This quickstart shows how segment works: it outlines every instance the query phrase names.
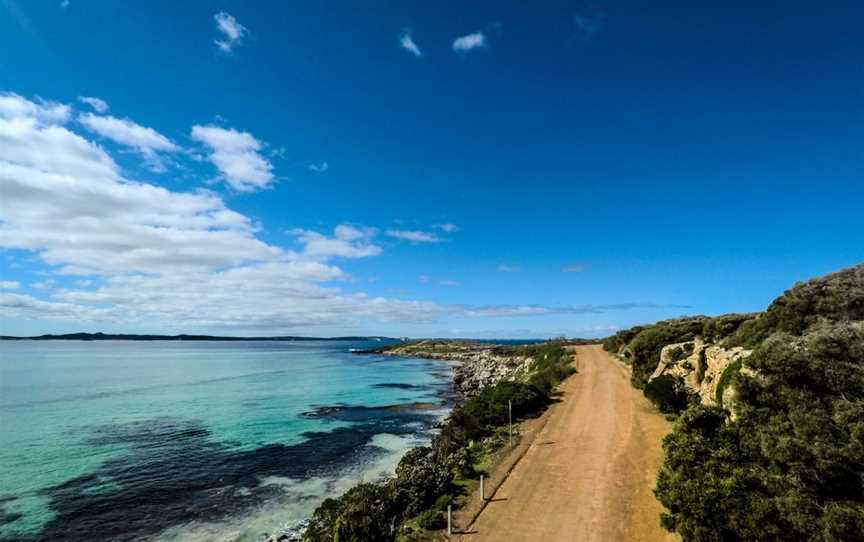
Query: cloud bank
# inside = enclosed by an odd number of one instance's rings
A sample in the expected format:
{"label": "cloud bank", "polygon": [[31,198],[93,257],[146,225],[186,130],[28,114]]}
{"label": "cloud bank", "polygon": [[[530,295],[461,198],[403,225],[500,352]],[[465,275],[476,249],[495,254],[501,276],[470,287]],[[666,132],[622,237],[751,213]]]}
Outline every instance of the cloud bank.
{"label": "cloud bank", "polygon": [[[260,226],[249,217],[230,208],[219,194],[202,188],[179,191],[132,178],[87,131],[75,131],[85,126],[117,143],[146,152],[174,152],[176,145],[156,132],[126,120],[89,114],[78,115],[90,121],[74,122],[70,105],[0,92],[0,249],[24,251],[37,260],[45,278],[23,290],[18,281],[0,280],[0,316],[13,319],[56,320],[73,324],[104,323],[127,329],[267,334],[313,331],[316,326],[335,326],[346,330],[358,324],[428,322],[444,317],[480,318],[595,313],[658,305],[632,304],[549,307],[530,305],[468,306],[392,298],[345,290],[353,278],[335,262],[376,257],[383,253],[378,230],[354,224],[337,224],[329,233],[299,228],[287,232],[296,245],[280,246],[261,237]],[[210,158],[232,187],[260,188],[272,182],[272,167],[258,154],[263,145],[248,133],[213,126],[194,126],[192,136],[211,150]],[[384,236],[421,244],[441,241],[433,232],[419,230],[385,230]],[[437,279],[440,286],[459,286],[459,280]],[[456,229],[439,225],[440,231],[451,232]]]}
{"label": "cloud bank", "polygon": [[[358,319],[413,321],[430,319],[448,310],[433,303],[374,297],[361,293],[346,293],[334,285],[349,275],[329,261],[333,258],[354,258],[378,255],[382,249],[370,241],[374,231],[350,225],[336,226],[332,236],[305,230],[295,232],[303,250],[289,250],[260,240],[252,220],[230,209],[217,194],[207,191],[178,192],[128,178],[104,148],[68,127],[69,106],[31,100],[6,92],[0,100],[0,248],[31,251],[58,277],[77,275],[82,279],[64,288],[49,283],[43,298],[11,292],[13,281],[5,281],[0,297],[0,316],[36,320],[55,319],[73,322],[107,322],[120,326],[160,325],[170,329],[252,330],[270,332],[327,324],[350,325]],[[245,160],[257,147],[250,135],[230,130],[201,128],[196,135],[220,155],[213,160]],[[225,163],[226,176],[236,180],[237,172]]]}

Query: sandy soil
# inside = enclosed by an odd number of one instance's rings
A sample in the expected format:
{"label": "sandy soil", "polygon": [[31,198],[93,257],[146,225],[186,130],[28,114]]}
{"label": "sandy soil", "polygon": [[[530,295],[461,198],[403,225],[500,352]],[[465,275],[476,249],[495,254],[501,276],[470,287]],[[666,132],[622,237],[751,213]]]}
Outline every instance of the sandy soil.
{"label": "sandy soil", "polygon": [[579,371],[561,386],[561,402],[552,406],[542,419],[534,422],[538,428],[523,456],[490,499],[480,515],[463,533],[452,536],[456,540],[477,541],[603,541],[673,541],[677,539],[659,526],[659,514],[662,508],[652,493],[657,470],[662,460],[661,440],[670,429],[669,425],[630,383],[628,369],[605,353],[599,346],[575,347],[575,362]]}

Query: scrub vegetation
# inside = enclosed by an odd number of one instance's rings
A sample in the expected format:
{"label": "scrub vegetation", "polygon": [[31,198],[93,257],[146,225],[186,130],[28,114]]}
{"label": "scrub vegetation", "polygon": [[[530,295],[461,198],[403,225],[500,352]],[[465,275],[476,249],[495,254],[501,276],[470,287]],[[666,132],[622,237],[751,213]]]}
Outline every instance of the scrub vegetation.
{"label": "scrub vegetation", "polygon": [[[663,525],[689,542],[800,540],[805,541],[864,541],[864,264],[795,286],[779,297],[761,314],[673,320],[619,333],[604,342],[606,349],[622,356],[633,364],[633,382],[661,407],[681,412],[671,433],[664,441],[665,461],[658,475],[656,494],[669,511],[662,516]],[[727,366],[717,383],[716,400],[722,406],[706,405],[691,397],[682,403],[679,384],[671,380],[643,385],[658,361],[663,345],[684,341],[696,336],[727,347],[744,346],[753,349],[752,355]],[[732,385],[736,395],[731,405],[723,405],[723,394]]]}

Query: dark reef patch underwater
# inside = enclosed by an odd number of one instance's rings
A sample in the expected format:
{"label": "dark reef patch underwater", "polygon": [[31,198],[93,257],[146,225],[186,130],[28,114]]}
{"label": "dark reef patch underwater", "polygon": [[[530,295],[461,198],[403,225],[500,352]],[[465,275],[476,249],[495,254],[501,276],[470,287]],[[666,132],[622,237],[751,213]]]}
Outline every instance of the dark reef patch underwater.
{"label": "dark reef patch underwater", "polygon": [[[94,428],[90,443],[94,445],[125,445],[130,451],[121,457],[107,461],[95,471],[44,490],[55,516],[38,534],[1,539],[10,542],[45,540],[84,541],[103,540],[130,540],[156,535],[170,527],[192,521],[220,520],[276,497],[281,490],[278,486],[261,484],[262,477],[275,476],[298,479],[335,472],[384,452],[370,443],[377,433],[407,435],[417,433],[417,424],[430,425],[435,417],[424,413],[404,413],[390,411],[387,417],[363,416],[360,423],[323,432],[305,433],[306,441],[293,445],[272,444],[247,451],[233,452],[227,445],[209,441],[210,433],[200,422],[173,418],[159,418],[126,424]],[[0,501],[0,507],[15,499],[7,496]],[[339,413],[356,411],[348,407]],[[0,521],[8,515],[0,512]]]}

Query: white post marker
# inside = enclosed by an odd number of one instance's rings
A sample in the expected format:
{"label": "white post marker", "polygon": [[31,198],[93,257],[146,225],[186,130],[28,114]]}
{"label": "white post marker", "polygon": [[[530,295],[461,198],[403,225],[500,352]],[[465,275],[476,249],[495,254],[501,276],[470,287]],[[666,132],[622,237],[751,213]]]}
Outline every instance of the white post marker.
{"label": "white post marker", "polygon": [[481,502],[485,501],[484,480],[484,476],[482,473],[480,476],[480,494]]}
{"label": "white post marker", "polygon": [[450,536],[452,535],[452,505],[448,505],[447,510],[447,535]]}

